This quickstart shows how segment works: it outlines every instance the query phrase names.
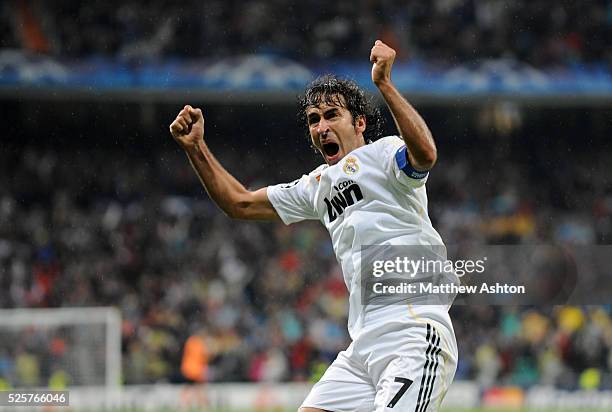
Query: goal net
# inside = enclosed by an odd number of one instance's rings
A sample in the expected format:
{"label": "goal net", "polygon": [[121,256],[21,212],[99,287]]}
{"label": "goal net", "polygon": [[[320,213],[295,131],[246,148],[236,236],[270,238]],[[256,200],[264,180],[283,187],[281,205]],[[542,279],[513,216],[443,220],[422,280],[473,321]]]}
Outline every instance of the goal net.
{"label": "goal net", "polygon": [[74,386],[96,386],[111,389],[119,386],[121,377],[121,318],[118,310],[114,308],[81,307],[75,308],[41,309],[0,309],[0,386],[19,389],[26,387],[44,387],[52,389],[61,389]]}

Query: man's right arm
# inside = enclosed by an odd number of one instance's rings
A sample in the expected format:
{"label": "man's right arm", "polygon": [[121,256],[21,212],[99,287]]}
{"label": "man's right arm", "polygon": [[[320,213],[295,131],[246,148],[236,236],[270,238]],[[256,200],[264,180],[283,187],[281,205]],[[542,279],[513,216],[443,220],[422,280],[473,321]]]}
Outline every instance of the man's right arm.
{"label": "man's right arm", "polygon": [[267,194],[267,187],[254,191],[249,191],[237,180],[218,162],[204,142],[204,120],[201,110],[187,105],[179,113],[177,117],[170,126],[170,131],[173,137],[185,151],[195,171],[210,197],[223,211],[227,215],[232,218],[251,220],[280,220],[279,216],[269,200]]}

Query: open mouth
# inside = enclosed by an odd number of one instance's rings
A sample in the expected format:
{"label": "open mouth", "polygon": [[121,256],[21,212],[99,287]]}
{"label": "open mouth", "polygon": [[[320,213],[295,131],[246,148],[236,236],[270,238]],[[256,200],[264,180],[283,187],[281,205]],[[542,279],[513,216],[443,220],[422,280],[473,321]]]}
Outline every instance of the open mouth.
{"label": "open mouth", "polygon": [[331,143],[327,143],[323,144],[323,150],[325,154],[329,157],[332,157],[339,153],[339,146],[337,143],[329,142]]}

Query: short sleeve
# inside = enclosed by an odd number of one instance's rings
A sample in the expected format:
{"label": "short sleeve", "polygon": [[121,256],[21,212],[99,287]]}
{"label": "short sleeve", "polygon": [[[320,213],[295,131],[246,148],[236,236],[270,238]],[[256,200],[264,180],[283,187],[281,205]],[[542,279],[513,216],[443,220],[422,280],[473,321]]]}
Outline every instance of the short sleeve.
{"label": "short sleeve", "polygon": [[274,185],[267,188],[267,194],[271,203],[282,220],[287,225],[304,220],[311,219],[319,219],[314,207],[314,197],[316,188],[315,185],[316,179],[308,175],[303,175],[302,177],[290,183]]}
{"label": "short sleeve", "polygon": [[408,159],[406,146],[402,139],[396,136],[384,137],[382,152],[385,164],[387,164],[390,172],[398,183],[405,186],[416,188],[423,186],[427,180],[429,171],[419,171],[413,168]]}

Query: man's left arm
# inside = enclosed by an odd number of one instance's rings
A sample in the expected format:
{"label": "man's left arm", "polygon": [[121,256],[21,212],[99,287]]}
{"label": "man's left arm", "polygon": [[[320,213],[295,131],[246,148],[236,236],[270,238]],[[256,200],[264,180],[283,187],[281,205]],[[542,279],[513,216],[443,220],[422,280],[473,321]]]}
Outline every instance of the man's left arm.
{"label": "man's left arm", "polygon": [[427,171],[431,169],[437,160],[437,151],[433,137],[425,122],[415,109],[399,92],[391,81],[391,68],[396,54],[394,50],[378,39],[371,50],[370,60],[373,64],[372,69],[372,80],[381,93],[392,114],[399,133],[407,147],[408,160],[413,168],[418,171]]}

